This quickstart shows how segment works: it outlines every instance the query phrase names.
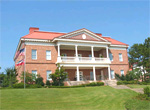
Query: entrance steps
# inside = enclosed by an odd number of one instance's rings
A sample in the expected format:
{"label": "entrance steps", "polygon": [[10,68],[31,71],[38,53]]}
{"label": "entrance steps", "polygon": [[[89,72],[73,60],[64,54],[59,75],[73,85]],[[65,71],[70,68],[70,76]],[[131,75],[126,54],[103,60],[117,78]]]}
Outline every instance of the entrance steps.
{"label": "entrance steps", "polygon": [[103,80],[104,84],[110,86],[117,86],[117,80]]}

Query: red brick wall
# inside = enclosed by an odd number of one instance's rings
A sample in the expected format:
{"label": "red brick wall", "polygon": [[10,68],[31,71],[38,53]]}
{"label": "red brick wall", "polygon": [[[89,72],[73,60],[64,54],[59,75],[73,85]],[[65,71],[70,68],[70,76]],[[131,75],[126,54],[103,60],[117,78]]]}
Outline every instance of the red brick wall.
{"label": "red brick wall", "polygon": [[[113,69],[115,73],[120,74],[120,70],[124,70],[124,74],[126,74],[129,69],[128,59],[127,50],[120,50],[110,49],[109,52],[111,52],[113,55],[113,61],[112,61],[110,66],[112,71]],[[123,59],[123,61],[119,61],[119,53],[122,53]]]}

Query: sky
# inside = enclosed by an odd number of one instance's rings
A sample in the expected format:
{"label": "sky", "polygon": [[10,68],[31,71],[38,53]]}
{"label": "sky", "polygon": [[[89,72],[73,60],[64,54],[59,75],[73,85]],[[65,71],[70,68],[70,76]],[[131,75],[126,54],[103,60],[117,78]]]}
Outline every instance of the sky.
{"label": "sky", "polygon": [[93,32],[98,33],[102,33],[103,36],[109,36],[112,38],[127,44],[131,46],[136,43],[143,43],[145,39],[150,36],[149,30],[150,20],[149,16],[150,12],[149,8],[150,4],[150,1],[146,0],[125,0],[118,0],[112,1],[114,0],[109,0],[103,1],[105,0],[89,1],[91,0],[85,1],[58,1],[42,0],[44,1],[26,0],[28,1],[22,0],[14,1],[8,0],[0,0],[0,66],[1,68],[0,72],[5,71],[6,67],[11,67],[15,65],[13,59],[20,37],[29,34],[29,27],[38,27],[42,30],[46,31],[65,32],[69,32],[74,31],[78,29],[85,28]]}

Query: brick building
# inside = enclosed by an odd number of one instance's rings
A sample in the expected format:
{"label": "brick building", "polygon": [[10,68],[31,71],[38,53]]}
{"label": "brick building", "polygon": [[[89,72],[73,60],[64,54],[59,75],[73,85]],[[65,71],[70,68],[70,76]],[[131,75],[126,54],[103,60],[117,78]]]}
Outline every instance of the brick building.
{"label": "brick building", "polygon": [[[103,34],[98,33],[94,33],[84,28],[72,32],[66,33],[40,31],[39,28],[30,27],[29,30],[29,34],[22,37],[21,37],[17,47],[16,52],[21,49],[25,48],[25,65],[19,66],[16,67],[19,73],[18,78],[20,81],[20,75],[23,70],[27,71],[34,74],[39,74],[44,78],[44,82],[46,82],[46,80],[51,80],[48,76],[53,73],[54,73],[58,63],[59,63],[61,67],[62,65],[67,73],[68,71],[68,80],[72,81],[95,80],[93,81],[104,80],[110,80],[115,79],[115,73],[120,74],[126,74],[129,68],[127,51],[128,45],[119,41],[113,39],[109,37],[105,37],[101,35]],[[20,56],[16,58],[14,57],[15,64],[16,63],[21,60],[24,56]]]}

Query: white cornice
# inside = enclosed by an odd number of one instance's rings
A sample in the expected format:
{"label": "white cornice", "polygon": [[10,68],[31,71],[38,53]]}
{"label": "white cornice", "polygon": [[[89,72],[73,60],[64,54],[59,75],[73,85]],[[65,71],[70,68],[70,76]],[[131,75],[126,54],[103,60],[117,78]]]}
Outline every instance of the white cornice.
{"label": "white cornice", "polygon": [[105,42],[95,41],[91,41],[81,40],[69,39],[64,39],[56,38],[51,42],[60,41],[65,41],[69,42],[67,41],[72,42],[77,42],[88,43],[92,43],[105,44],[112,44],[109,42]]}
{"label": "white cornice", "polygon": [[126,45],[115,45],[111,44],[110,47],[123,47],[128,48],[130,46]]}

